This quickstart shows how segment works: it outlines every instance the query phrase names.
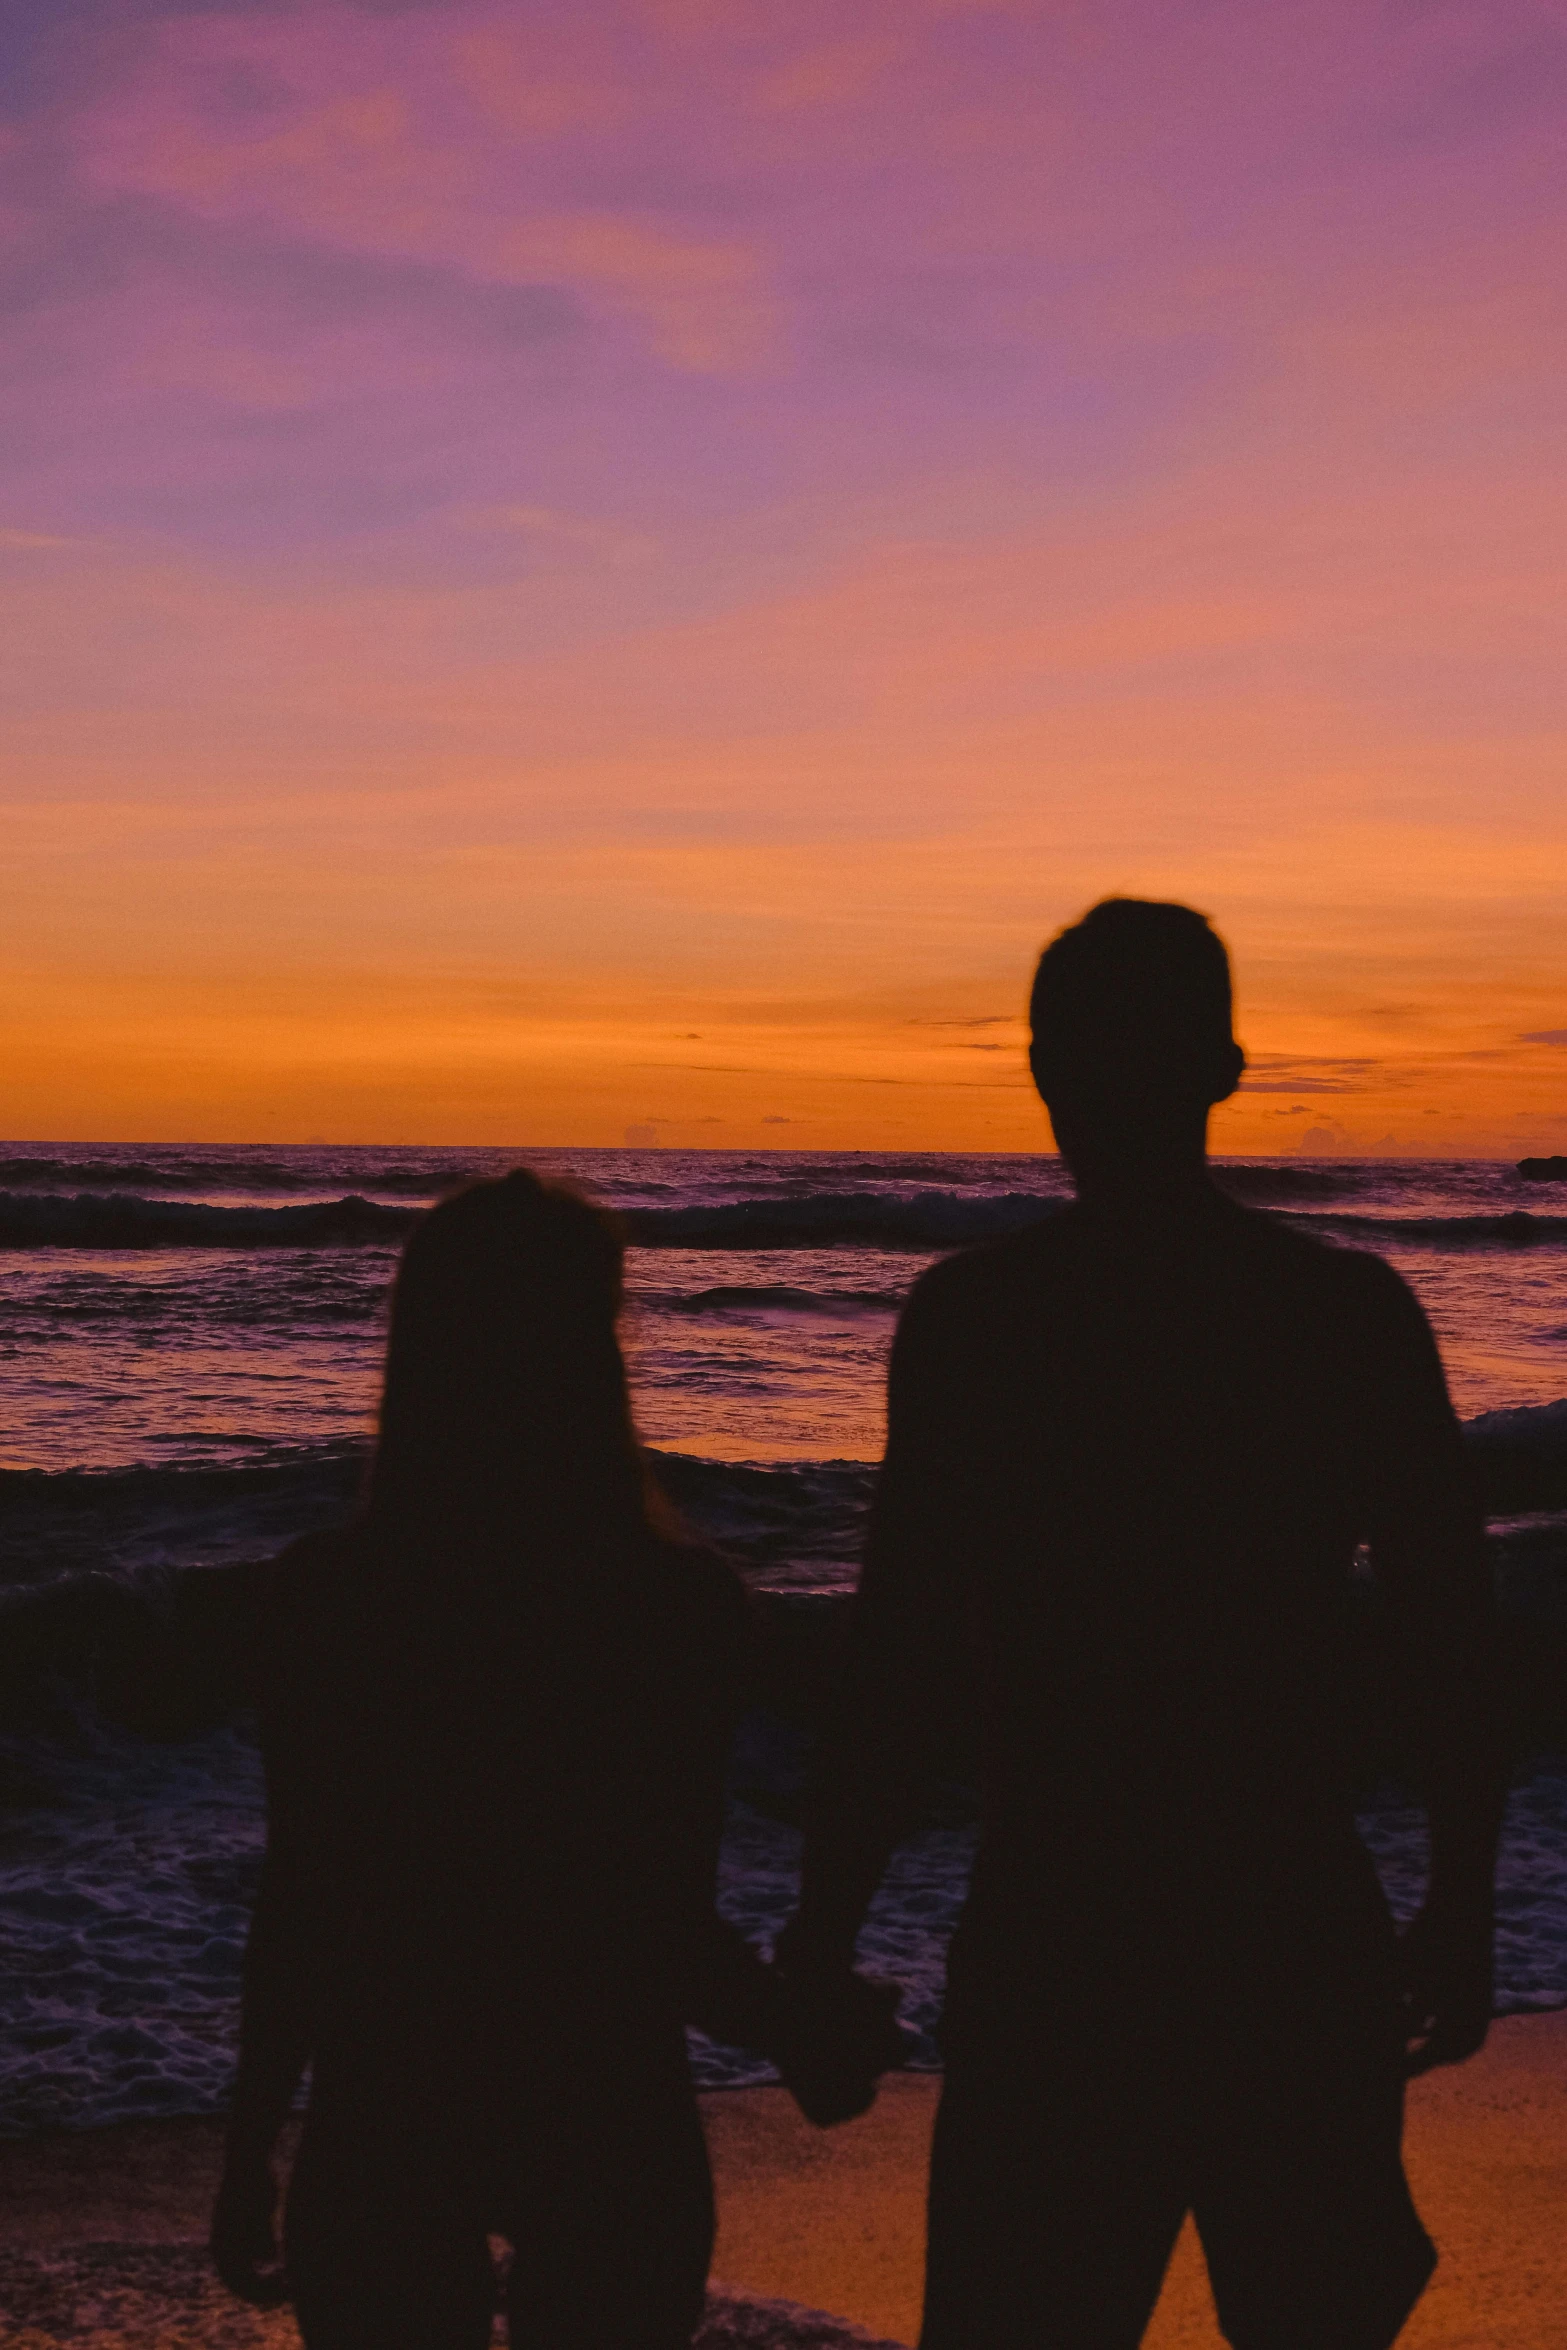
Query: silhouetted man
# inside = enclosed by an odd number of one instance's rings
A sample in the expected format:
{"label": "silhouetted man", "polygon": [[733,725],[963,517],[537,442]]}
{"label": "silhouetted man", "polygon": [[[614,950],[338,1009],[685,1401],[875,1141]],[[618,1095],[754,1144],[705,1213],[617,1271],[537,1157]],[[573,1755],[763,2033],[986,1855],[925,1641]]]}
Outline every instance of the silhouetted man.
{"label": "silhouetted man", "polygon": [[[911,1810],[931,1727],[967,1674],[982,1736],[982,1826],[971,1894],[950,1955],[943,2094],[933,2160],[924,2350],[1128,2350],[1141,2339],[1185,2211],[1196,2213],[1226,2337],[1239,2350],[1385,2350],[1421,2291],[1435,2258],[1408,2196],[1399,2149],[1405,2072],[1464,2058],[1483,2043],[1490,2010],[1491,1890],[1499,1809],[1489,1584],[1437,1351],[1410,1291],[1379,1258],[1323,1246],[1223,1198],[1205,1169],[1207,1112],[1240,1081],[1225,950],[1201,916],[1177,905],[1107,901],[1043,955],[1034,992],[1032,1068],[1078,1190],[1076,1205],[1012,1239],[946,1259],[917,1283],[892,1355],[889,1433],[841,1708],[808,1833],[802,1908],[779,1956],[802,2007],[828,2018],[870,1897]],[[1343,1740],[1350,1572],[1364,1541],[1411,1666],[1435,1856],[1426,1909],[1399,1942],[1354,1825]],[[864,2076],[837,2096],[840,2113],[870,2101]]]}

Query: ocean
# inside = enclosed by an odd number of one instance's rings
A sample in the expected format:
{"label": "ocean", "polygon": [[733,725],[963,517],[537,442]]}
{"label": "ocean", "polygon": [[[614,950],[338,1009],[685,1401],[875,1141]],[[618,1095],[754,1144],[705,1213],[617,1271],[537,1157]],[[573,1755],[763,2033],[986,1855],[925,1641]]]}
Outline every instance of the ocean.
{"label": "ocean", "polygon": [[[668,1489],[693,1525],[724,1547],[771,1608],[804,1624],[844,1608],[882,1436],[884,1364],[900,1300],[933,1256],[1050,1214],[1069,1194],[1053,1158],[995,1155],[0,1144],[0,1607],[6,1629],[0,1671],[0,2131],[218,2109],[231,2076],[241,1954],[262,1842],[260,1772],[245,1717],[169,1722],[155,1738],[125,1728],[103,1704],[118,1640],[353,1504],[373,1421],[390,1275],[413,1216],[449,1186],[518,1163],[571,1179],[622,1213],[631,1239],[625,1335],[639,1425]],[[1336,1243],[1380,1251],[1410,1280],[1432,1318],[1491,1508],[1491,1545],[1505,1609],[1523,1651],[1559,1655],[1567,1616],[1567,1187],[1530,1181],[1502,1162],[1222,1162],[1220,1178],[1236,1196]],[[1510,1804],[1500,1889],[1498,2006],[1504,2013],[1567,2004],[1567,1764],[1549,1736],[1531,1750]],[[786,1721],[750,1722],[735,1764],[722,1894],[728,1912],[764,1942],[793,1905],[800,1736]],[[963,1895],[973,1827],[959,1804],[901,1852],[861,1945],[865,1962],[903,1982],[928,2063],[943,1948]],[[1424,1861],[1420,1816],[1394,1786],[1369,1793],[1361,1824],[1400,1915],[1418,1899]],[[697,2041],[693,2058],[705,2086],[768,2078],[755,2058]]]}

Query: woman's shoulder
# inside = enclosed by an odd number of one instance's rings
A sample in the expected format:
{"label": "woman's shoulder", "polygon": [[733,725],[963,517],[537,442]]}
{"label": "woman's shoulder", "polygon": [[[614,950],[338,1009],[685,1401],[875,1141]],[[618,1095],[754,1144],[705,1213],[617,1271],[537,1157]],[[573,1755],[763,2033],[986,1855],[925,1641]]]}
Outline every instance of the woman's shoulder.
{"label": "woman's shoulder", "polygon": [[661,1575],[699,1598],[709,1598],[723,1606],[732,1598],[745,1605],[745,1587],[728,1560],[711,1546],[684,1532],[665,1532],[662,1527],[651,1532],[651,1552]]}
{"label": "woman's shoulder", "polygon": [[361,1586],[366,1560],[366,1542],[359,1527],[350,1526],[306,1532],[287,1545],[265,1569],[259,1627],[263,1696],[310,1679],[314,1669],[327,1663],[342,1642]]}
{"label": "woman's shoulder", "polygon": [[331,1599],[356,1578],[365,1556],[365,1536],[359,1525],[349,1525],[309,1531],[295,1538],[274,1558],[268,1571],[268,1600],[273,1615],[295,1615],[312,1611]]}
{"label": "woman's shoulder", "polygon": [[702,1646],[724,1650],[738,1667],[747,1660],[757,1635],[756,1611],[751,1596],[736,1570],[715,1549],[682,1534],[657,1531],[651,1537],[651,1563],[659,1585],[676,1618],[682,1635]]}
{"label": "woman's shoulder", "polygon": [[638,1662],[639,1675],[667,1724],[678,1732],[673,1747],[684,1752],[691,1738],[726,1748],[735,1720],[758,1686],[762,1665],[759,1622],[750,1596],[735,1569],[717,1552],[696,1541],[661,1532],[652,1537],[649,1560],[658,1602],[644,1623],[647,1645]]}

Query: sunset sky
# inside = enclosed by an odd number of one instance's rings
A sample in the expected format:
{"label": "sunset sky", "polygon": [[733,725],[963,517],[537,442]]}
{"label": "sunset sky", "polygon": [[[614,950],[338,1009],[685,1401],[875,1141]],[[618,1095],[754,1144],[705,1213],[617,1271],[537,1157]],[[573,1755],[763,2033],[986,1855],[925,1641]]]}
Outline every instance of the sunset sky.
{"label": "sunset sky", "polygon": [[5,733],[4,1111],[10,1137],[618,1143],[631,1127],[681,1145],[1034,1147],[1045,1133],[1022,1063],[1021,1009],[1039,943],[1102,894],[1178,896],[1209,911],[1233,948],[1251,1079],[1216,1125],[1224,1149],[1567,1151],[1566,0],[633,0],[247,7],[26,0],[0,29],[0,270],[5,310],[0,515]]}

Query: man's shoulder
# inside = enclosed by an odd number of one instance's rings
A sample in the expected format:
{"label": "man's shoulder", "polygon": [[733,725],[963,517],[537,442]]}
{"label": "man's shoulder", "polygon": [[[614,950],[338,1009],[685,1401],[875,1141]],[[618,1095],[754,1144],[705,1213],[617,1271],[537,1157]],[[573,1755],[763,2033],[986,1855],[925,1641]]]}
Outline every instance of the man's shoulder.
{"label": "man's shoulder", "polygon": [[1019,1232],[954,1252],[931,1265],[915,1283],[907,1309],[909,1319],[951,1326],[975,1315],[986,1317],[1000,1304],[1047,1289],[1054,1280],[1064,1276],[1076,1253],[1076,1216],[1070,1207],[1051,1211]]}
{"label": "man's shoulder", "polygon": [[1246,1296],[1262,1323],[1314,1350],[1351,1392],[1367,1398],[1404,1378],[1415,1364],[1433,1359],[1433,1342],[1424,1312],[1409,1284],[1385,1258],[1252,1210],[1236,1210],[1232,1230],[1237,1249],[1231,1259],[1232,1297]]}
{"label": "man's shoulder", "polygon": [[[1007,1237],[955,1252],[931,1265],[915,1284],[909,1305],[921,1320],[960,1321],[973,1313],[985,1318],[1002,1305],[1047,1302],[1052,1291],[1076,1281],[1083,1270],[1097,1270],[1092,1230],[1070,1204]],[[1273,1215],[1228,1202],[1197,1246],[1240,1261],[1261,1281],[1300,1293],[1314,1292],[1343,1310],[1360,1310],[1384,1316],[1406,1312],[1414,1300],[1406,1282],[1383,1258],[1283,1222]]]}
{"label": "man's shoulder", "polygon": [[1370,1311],[1395,1309],[1413,1298],[1406,1282],[1382,1257],[1299,1228],[1255,1209],[1236,1207],[1231,1211],[1230,1228],[1244,1249],[1260,1260],[1270,1260],[1280,1276],[1332,1296],[1343,1305],[1361,1304]]}

